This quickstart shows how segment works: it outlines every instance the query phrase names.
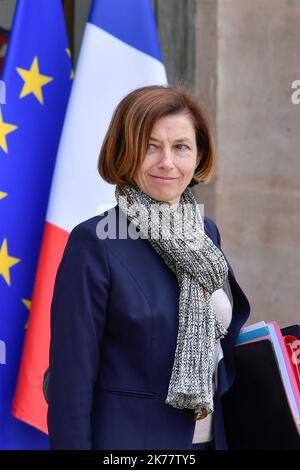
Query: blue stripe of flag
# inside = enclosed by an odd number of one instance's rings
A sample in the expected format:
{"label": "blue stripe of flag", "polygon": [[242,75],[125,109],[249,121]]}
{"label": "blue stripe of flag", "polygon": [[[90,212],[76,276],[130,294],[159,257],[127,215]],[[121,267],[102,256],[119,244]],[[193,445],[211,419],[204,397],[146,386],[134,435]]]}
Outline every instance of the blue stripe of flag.
{"label": "blue stripe of flag", "polygon": [[162,62],[162,57],[160,49],[156,25],[152,8],[151,0],[94,0],[89,17],[89,22],[97,26],[131,46],[153,57]]}

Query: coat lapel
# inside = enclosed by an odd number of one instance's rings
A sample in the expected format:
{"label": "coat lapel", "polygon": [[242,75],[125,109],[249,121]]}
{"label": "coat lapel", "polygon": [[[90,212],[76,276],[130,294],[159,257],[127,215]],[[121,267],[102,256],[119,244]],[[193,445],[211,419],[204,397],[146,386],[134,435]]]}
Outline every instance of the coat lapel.
{"label": "coat lapel", "polygon": [[230,389],[233,384],[235,375],[234,350],[235,339],[239,333],[241,328],[247,320],[250,314],[250,305],[247,298],[236,280],[233,270],[205,219],[204,220],[205,232],[212,240],[223,254],[228,266],[228,277],[232,294],[233,304],[232,319],[226,336],[221,340],[222,354],[218,363],[217,378],[218,385],[215,397],[214,429],[215,437],[215,450],[224,450],[228,449],[224,419],[223,415],[222,400],[223,395]]}

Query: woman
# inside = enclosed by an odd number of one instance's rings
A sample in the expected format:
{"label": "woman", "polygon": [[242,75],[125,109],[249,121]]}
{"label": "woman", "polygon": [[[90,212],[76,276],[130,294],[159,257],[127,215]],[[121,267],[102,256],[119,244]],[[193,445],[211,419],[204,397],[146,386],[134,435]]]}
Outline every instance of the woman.
{"label": "woman", "polygon": [[210,180],[215,170],[215,151],[208,121],[195,97],[181,89],[167,86],[148,86],[133,91],[121,101],[115,111],[101,149],[99,160],[99,173],[104,180],[115,185],[116,205],[111,209],[76,226],[71,232],[57,274],[51,310],[50,375],[47,389],[50,448],[55,449],[227,449],[226,433],[222,415],[222,396],[233,384],[233,343],[250,312],[249,302],[236,281],[233,271],[222,251],[218,228],[210,218],[202,216],[191,189],[193,185]]}

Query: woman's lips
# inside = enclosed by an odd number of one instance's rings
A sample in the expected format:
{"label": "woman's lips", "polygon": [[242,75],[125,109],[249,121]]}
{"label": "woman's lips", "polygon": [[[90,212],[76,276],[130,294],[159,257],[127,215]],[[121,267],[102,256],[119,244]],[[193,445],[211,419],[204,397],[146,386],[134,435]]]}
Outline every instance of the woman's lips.
{"label": "woman's lips", "polygon": [[152,177],[156,180],[158,181],[165,182],[171,182],[176,180],[178,178],[170,177],[161,177],[153,175],[149,175]]}

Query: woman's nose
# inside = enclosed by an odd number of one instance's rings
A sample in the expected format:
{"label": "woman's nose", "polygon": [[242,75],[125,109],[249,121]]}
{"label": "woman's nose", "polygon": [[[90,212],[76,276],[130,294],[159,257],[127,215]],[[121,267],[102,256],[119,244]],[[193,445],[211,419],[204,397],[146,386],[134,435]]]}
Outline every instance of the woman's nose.
{"label": "woman's nose", "polygon": [[161,157],[159,162],[159,166],[162,167],[166,168],[170,168],[174,166],[172,150],[171,147],[165,146],[167,147],[163,147],[161,151]]}

